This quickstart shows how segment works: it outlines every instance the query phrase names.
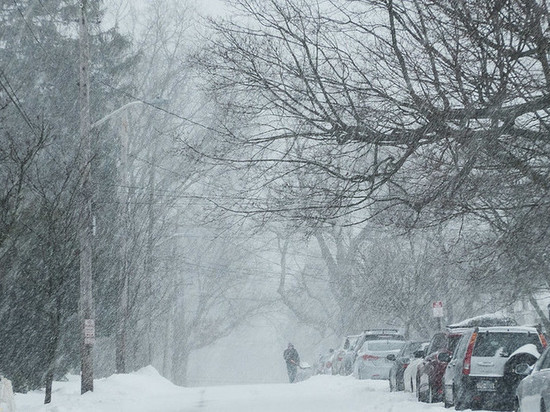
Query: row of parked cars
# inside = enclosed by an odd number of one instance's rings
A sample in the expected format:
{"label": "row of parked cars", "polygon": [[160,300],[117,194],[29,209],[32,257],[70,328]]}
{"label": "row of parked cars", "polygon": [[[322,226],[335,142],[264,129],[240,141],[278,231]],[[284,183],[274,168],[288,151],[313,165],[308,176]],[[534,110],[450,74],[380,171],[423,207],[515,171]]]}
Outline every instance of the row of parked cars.
{"label": "row of parked cars", "polygon": [[320,356],[316,366],[316,373],[327,374],[353,375],[360,379],[388,379],[390,370],[394,362],[387,357],[392,354],[394,357],[398,354],[405,343],[405,337],[396,329],[368,329],[359,334],[346,336],[340,348],[336,350],[331,350],[327,353]]}
{"label": "row of parked cars", "polygon": [[546,349],[547,344],[546,339],[539,328],[532,326],[519,326],[510,318],[493,319],[481,317],[447,327],[446,331],[435,334],[424,350],[415,352],[413,356],[415,360],[410,362],[404,375],[404,389],[415,392],[419,401],[426,402],[444,402],[445,407],[453,407],[457,410],[472,408],[488,408],[498,410],[508,410],[522,406],[522,410],[547,411],[539,404],[536,409],[526,409],[525,402],[517,386],[523,387],[522,379],[527,375]]}
{"label": "row of parked cars", "polygon": [[512,318],[482,316],[449,326],[444,331],[434,334],[429,341],[408,341],[396,330],[372,330],[346,337],[341,348],[324,356],[318,364],[318,373],[353,374],[360,379],[388,379],[391,391],[409,391],[415,393],[420,402],[443,402],[446,408],[453,407],[457,410],[472,409],[514,410],[525,412],[541,412],[550,411],[550,353],[545,336],[537,326],[518,326]]}

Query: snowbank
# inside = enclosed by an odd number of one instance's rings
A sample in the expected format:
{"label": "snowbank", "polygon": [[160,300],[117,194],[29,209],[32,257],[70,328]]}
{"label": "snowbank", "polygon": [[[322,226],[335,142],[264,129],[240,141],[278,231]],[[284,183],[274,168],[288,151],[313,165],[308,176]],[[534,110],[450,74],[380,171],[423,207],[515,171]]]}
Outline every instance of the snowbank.
{"label": "snowbank", "polygon": [[52,404],[42,405],[44,395],[43,391],[15,395],[17,411],[24,412],[237,412],[250,411],[273,412],[323,412],[344,411],[348,412],[361,411],[392,412],[442,412],[446,411],[442,403],[429,405],[417,402],[412,393],[390,393],[388,381],[359,381],[352,377],[320,375],[296,384],[289,383],[185,388],[176,386],[160,376],[154,368],[148,367],[135,373],[122,375],[116,375],[95,381],[94,392],[80,396],[80,380],[78,376],[72,376],[65,382],[55,382]]}

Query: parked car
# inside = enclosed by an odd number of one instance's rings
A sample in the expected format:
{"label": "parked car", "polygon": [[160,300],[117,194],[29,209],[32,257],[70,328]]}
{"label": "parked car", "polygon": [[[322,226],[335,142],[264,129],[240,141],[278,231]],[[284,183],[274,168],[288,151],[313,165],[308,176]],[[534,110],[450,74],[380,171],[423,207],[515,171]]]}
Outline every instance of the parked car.
{"label": "parked car", "polygon": [[423,359],[425,355],[426,350],[430,342],[426,342],[422,344],[421,350],[416,351],[414,354],[414,358],[410,361],[409,366],[405,369],[403,378],[404,384],[404,391],[414,393],[416,393],[416,379],[418,367],[423,363]]}
{"label": "parked car", "polygon": [[354,375],[359,379],[389,379],[389,372],[393,362],[386,357],[391,354],[397,355],[405,344],[405,340],[392,340],[386,339],[384,340],[368,340],[363,343],[357,354],[357,358],[354,367]]}
{"label": "parked car", "polygon": [[528,364],[521,364],[516,367],[516,373],[523,375],[528,375],[520,382],[516,392],[516,396],[514,410],[525,412],[545,412],[550,410],[550,350],[548,347],[531,368]]}
{"label": "parked car", "polygon": [[397,329],[379,328],[381,329],[368,329],[362,332],[357,339],[350,352],[345,355],[344,362],[346,369],[350,373],[356,370],[355,363],[357,359],[358,353],[366,341],[379,340],[396,340],[405,341],[404,335]]}
{"label": "parked car", "polygon": [[332,363],[334,355],[334,349],[330,348],[328,352],[320,354],[318,359],[314,366],[314,374],[332,374]]}
{"label": "parked car", "polygon": [[359,335],[354,335],[350,336],[350,344],[349,349],[344,352],[343,356],[342,365],[340,371],[340,375],[350,375],[352,374],[355,361],[357,354],[357,352],[362,344],[361,339],[362,341],[363,335],[361,334]]}
{"label": "parked car", "polygon": [[387,359],[393,362],[389,372],[389,381],[390,391],[404,391],[404,372],[411,362],[411,358],[415,359],[415,352],[418,354],[422,349],[424,342],[416,341],[409,341],[404,344],[401,350],[397,355],[391,354],[387,355]]}
{"label": "parked car", "polygon": [[454,330],[434,334],[426,351],[426,355],[417,370],[416,383],[416,393],[418,401],[431,403],[443,400],[443,376],[449,360],[444,357],[450,358],[461,336],[468,329],[452,329]]}
{"label": "parked car", "polygon": [[454,406],[458,410],[475,407],[501,407],[508,408],[512,406],[515,399],[516,389],[523,376],[516,373],[516,365],[521,364],[533,365],[539,357],[546,345],[546,341],[542,334],[535,327],[525,326],[497,326],[473,328],[464,333],[452,357],[443,360],[450,361],[444,376],[444,402],[447,407]]}
{"label": "parked car", "polygon": [[332,374],[335,375],[339,374],[342,375],[348,375],[352,373],[352,367],[353,363],[351,354],[354,353],[355,346],[357,342],[361,335],[350,335],[345,337],[343,342],[340,348],[335,352],[332,364]]}

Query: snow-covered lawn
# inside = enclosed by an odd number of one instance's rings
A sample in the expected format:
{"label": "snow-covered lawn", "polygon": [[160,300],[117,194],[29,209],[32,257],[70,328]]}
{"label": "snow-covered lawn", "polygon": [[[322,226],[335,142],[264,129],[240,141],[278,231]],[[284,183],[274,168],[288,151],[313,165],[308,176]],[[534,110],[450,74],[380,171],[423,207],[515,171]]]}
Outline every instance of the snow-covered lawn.
{"label": "snow-covered lawn", "polygon": [[440,404],[419,404],[411,393],[390,393],[387,381],[360,381],[351,377],[329,376],[315,376],[306,381],[295,384],[268,384],[185,388],[176,386],[160,376],[151,366],[135,373],[124,375],[116,375],[95,381],[94,392],[80,396],[80,384],[79,377],[70,377],[67,382],[58,382],[54,384],[53,402],[49,406],[42,405],[44,393],[40,391],[24,394],[17,394],[15,399],[18,412],[215,412],[340,412],[364,411],[379,412],[414,412],[425,411],[438,412],[449,411]]}

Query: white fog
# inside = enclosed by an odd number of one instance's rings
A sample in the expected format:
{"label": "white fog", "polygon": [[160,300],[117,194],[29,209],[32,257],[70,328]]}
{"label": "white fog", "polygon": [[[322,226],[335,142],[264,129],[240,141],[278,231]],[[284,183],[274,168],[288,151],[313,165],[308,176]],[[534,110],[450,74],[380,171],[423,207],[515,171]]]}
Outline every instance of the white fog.
{"label": "white fog", "polygon": [[538,412],[550,410],[550,275],[550,7],[541,0],[0,0],[0,412],[375,411],[476,410]]}

